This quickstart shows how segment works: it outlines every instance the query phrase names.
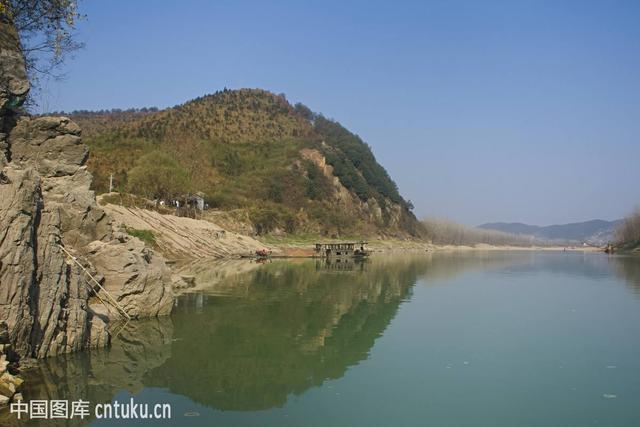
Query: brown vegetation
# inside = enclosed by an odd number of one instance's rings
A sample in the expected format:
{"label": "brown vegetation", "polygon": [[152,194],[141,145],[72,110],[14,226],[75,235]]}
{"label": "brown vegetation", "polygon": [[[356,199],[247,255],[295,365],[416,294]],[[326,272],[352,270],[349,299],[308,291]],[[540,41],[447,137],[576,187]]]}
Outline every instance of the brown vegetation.
{"label": "brown vegetation", "polygon": [[625,250],[632,250],[640,248],[640,207],[633,214],[623,220],[616,230],[616,238],[619,248]]}
{"label": "brown vegetation", "polygon": [[429,218],[422,221],[427,236],[434,244],[447,245],[461,245],[470,246],[478,244],[485,244],[499,246],[532,246],[541,243],[531,236],[518,235],[492,230],[488,230],[465,226],[448,220]]}

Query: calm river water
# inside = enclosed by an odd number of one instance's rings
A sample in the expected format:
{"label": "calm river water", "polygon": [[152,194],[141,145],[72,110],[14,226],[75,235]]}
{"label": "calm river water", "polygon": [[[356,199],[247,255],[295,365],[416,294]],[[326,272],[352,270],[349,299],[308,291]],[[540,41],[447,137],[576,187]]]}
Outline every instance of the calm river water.
{"label": "calm river water", "polygon": [[128,324],[119,332],[110,349],[47,360],[27,380],[24,398],[87,400],[93,402],[128,401],[132,395],[137,402],[172,403],[172,420],[127,422],[119,420],[50,421],[30,424],[112,426],[134,425],[225,426],[562,426],[640,426],[640,258],[557,252],[470,252],[409,255],[372,259],[364,263],[327,264],[316,260],[278,261],[262,265],[237,261],[225,263],[201,262],[186,269],[197,278],[198,290],[178,298],[172,317]]}

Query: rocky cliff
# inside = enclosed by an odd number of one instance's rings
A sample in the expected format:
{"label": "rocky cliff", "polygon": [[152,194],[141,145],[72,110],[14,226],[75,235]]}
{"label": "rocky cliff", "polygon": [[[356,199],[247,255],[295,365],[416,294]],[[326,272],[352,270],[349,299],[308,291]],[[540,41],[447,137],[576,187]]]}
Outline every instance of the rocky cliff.
{"label": "rocky cliff", "polygon": [[98,300],[108,300],[107,291],[129,317],[145,317],[168,314],[173,306],[169,273],[162,257],[150,251],[137,239],[114,230],[111,218],[95,203],[95,195],[90,189],[92,177],[85,167],[89,149],[81,142],[80,127],[65,117],[30,117],[21,113],[19,109],[28,94],[29,86],[18,37],[10,22],[0,16],[0,321],[7,321],[10,342],[18,355],[39,358],[88,348],[106,346],[109,341],[108,323],[110,318],[118,316],[117,310],[104,308]]}

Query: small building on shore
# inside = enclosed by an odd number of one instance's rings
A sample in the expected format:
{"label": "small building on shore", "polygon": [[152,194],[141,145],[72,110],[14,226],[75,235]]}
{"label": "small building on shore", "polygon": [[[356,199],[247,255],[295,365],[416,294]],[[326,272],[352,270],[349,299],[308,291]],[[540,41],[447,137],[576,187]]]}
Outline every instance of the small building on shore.
{"label": "small building on shore", "polygon": [[206,209],[206,205],[204,197],[205,197],[205,194],[201,192],[198,192],[194,194],[187,197],[187,203],[192,206],[198,210],[202,211]]}
{"label": "small building on shore", "polygon": [[362,241],[361,242],[357,242],[315,243],[315,250],[316,256],[335,257],[343,257],[364,256],[368,255],[365,249],[366,242]]}

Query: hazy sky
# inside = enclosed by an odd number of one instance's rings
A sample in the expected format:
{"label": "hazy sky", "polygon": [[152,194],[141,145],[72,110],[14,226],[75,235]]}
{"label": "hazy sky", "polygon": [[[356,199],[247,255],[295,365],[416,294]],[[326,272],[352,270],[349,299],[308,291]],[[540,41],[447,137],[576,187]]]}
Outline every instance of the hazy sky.
{"label": "hazy sky", "polygon": [[370,1],[119,1],[84,0],[80,7],[88,16],[77,33],[87,46],[67,64],[65,82],[48,82],[42,108],[46,110],[100,109],[117,107],[170,106],[224,88],[258,87],[281,93],[343,123],[371,145],[377,157],[398,184],[403,195],[414,202],[417,216],[444,216],[472,225],[490,221],[519,221],[542,225],[598,218],[613,219],[624,215],[640,202],[640,1]]}

